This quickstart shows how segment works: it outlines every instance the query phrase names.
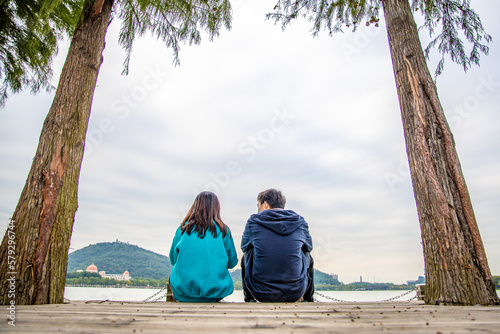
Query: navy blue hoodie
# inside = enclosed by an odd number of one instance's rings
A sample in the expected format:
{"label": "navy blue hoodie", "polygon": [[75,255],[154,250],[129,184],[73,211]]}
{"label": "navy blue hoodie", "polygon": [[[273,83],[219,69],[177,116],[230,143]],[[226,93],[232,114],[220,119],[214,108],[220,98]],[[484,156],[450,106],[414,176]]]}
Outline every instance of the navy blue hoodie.
{"label": "navy blue hoodie", "polygon": [[312,239],[308,230],[308,225],[304,218],[291,210],[269,209],[257,214],[253,214],[248,220],[242,237],[241,248],[246,253],[245,260],[245,282],[254,297],[259,301],[269,301],[292,302],[297,300],[304,295],[308,285],[308,278],[307,274],[308,262],[304,252],[311,252],[313,248]]}

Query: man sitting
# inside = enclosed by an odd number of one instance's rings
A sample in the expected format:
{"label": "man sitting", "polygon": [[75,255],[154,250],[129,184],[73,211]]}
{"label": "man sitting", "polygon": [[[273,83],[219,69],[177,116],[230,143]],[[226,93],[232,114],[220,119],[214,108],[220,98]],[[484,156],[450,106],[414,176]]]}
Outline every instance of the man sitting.
{"label": "man sitting", "polygon": [[312,239],[309,233],[307,222],[299,215],[293,211],[284,209],[286,200],[280,191],[272,188],[259,193],[257,200],[258,213],[252,215],[248,220],[242,237],[241,248],[244,253],[241,263],[242,269],[242,282],[246,302],[254,301],[267,302],[294,302],[302,300],[312,302],[314,293],[313,260],[309,253],[313,250]]}

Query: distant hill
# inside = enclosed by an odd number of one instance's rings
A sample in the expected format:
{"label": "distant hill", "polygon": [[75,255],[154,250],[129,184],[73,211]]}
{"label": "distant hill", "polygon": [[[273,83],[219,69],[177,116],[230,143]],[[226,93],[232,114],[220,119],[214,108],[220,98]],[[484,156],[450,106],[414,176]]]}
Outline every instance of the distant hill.
{"label": "distant hill", "polygon": [[333,277],[333,276],[324,272],[314,269],[314,282],[316,286],[320,284],[333,285],[338,285],[343,284],[337,280],[339,279]]}
{"label": "distant hill", "polygon": [[79,270],[85,270],[90,264],[94,263],[97,267],[99,271],[104,271],[108,274],[121,274],[126,270],[128,270],[132,278],[140,278],[167,279],[170,273],[171,265],[168,257],[142,248],[138,246],[118,241],[114,242],[109,242],[94,244],[75,251],[69,254],[67,272],[73,272]]}

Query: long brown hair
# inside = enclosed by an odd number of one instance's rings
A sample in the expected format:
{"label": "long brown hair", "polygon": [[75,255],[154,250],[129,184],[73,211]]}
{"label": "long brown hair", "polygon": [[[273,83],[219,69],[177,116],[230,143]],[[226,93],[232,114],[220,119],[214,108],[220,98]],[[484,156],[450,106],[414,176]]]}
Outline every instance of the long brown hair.
{"label": "long brown hair", "polygon": [[218,198],[214,193],[208,191],[204,191],[199,194],[196,197],[193,204],[189,210],[181,225],[182,233],[186,232],[189,236],[194,229],[200,239],[204,238],[208,229],[211,233],[215,238],[217,234],[216,223],[223,235],[226,236],[228,227],[223,222],[220,215],[220,204]]}

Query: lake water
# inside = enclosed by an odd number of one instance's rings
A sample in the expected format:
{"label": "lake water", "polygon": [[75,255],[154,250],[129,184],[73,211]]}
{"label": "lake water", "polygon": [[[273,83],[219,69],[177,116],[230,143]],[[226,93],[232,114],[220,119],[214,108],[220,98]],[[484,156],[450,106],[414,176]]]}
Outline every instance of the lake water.
{"label": "lake water", "polygon": [[[88,287],[65,287],[65,298],[74,301],[102,300],[119,301],[143,301],[159,291],[159,289],[145,289],[123,288],[110,288]],[[379,301],[401,295],[406,291],[393,290],[389,291],[318,291],[318,293],[344,301],[353,301],[357,302],[366,301]],[[223,299],[227,302],[244,302],[243,292],[240,290],[235,290],[233,294]],[[410,293],[396,300],[398,301],[406,301],[416,295],[415,290]],[[329,299],[316,294],[315,299],[319,301],[328,302],[333,301]],[[164,291],[159,294],[163,295]]]}

